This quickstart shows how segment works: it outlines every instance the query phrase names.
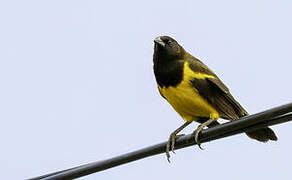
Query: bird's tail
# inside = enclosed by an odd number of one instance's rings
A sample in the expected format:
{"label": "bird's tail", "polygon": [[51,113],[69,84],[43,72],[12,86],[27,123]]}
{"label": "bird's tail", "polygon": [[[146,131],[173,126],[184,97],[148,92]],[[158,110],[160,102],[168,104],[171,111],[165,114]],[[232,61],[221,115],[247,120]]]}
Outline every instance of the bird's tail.
{"label": "bird's tail", "polygon": [[[279,140],[278,139],[276,135],[272,129],[268,127],[264,127],[266,128],[262,128],[254,131],[246,132],[247,136],[251,138],[252,139],[254,139],[261,142],[266,142],[270,140],[275,141]],[[247,116],[248,115],[247,111],[245,111],[241,106],[241,111],[238,113],[240,113],[239,117]]]}
{"label": "bird's tail", "polygon": [[268,127],[264,128],[254,131],[248,132],[246,132],[247,136],[253,139],[257,140],[261,142],[267,142],[269,140],[277,141],[277,139],[278,139],[276,135],[272,129]]}

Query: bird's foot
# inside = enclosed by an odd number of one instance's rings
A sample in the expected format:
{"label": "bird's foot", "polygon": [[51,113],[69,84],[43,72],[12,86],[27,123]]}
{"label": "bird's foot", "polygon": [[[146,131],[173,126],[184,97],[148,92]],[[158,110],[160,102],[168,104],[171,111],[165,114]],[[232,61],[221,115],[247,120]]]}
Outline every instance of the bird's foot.
{"label": "bird's foot", "polygon": [[174,133],[172,133],[169,138],[166,148],[166,154],[168,162],[170,162],[170,153],[169,151],[171,146],[171,150],[175,155],[175,150],[174,152],[175,146],[175,142],[177,138],[184,136],[184,134],[177,135]]}
{"label": "bird's foot", "polygon": [[205,149],[201,147],[201,144],[198,137],[199,137],[199,133],[203,130],[204,126],[200,125],[199,125],[197,129],[193,132],[195,139],[195,141],[201,150],[203,150]]}
{"label": "bird's foot", "polygon": [[204,128],[209,126],[212,122],[216,121],[215,117],[216,119],[216,117],[212,115],[211,119],[210,119],[203,123],[198,126],[198,127],[193,133],[195,137],[195,141],[201,150],[204,150],[201,146],[199,139],[199,135],[200,133]]}

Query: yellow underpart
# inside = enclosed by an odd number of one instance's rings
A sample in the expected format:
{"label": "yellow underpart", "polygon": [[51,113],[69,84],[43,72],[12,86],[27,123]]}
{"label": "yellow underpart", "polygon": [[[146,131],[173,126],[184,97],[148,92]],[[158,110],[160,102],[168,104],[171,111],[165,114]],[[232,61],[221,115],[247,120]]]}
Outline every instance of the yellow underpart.
{"label": "yellow underpart", "polygon": [[167,100],[171,105],[182,117],[186,121],[196,121],[197,117],[207,117],[213,119],[219,119],[219,113],[198,93],[198,90],[193,87],[190,81],[195,78],[199,79],[212,78],[216,78],[214,76],[202,73],[195,72],[190,69],[188,62],[185,62],[184,65],[183,76],[183,80],[175,87],[171,86],[167,87],[162,87],[158,86],[160,92]]}

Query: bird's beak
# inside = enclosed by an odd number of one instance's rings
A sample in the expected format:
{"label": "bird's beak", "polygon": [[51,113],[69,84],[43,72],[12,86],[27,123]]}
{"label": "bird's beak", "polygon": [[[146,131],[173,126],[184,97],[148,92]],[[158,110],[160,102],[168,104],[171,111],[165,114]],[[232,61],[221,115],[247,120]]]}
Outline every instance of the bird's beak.
{"label": "bird's beak", "polygon": [[165,43],[160,39],[162,38],[158,37],[154,39],[154,42],[164,47],[165,45]]}

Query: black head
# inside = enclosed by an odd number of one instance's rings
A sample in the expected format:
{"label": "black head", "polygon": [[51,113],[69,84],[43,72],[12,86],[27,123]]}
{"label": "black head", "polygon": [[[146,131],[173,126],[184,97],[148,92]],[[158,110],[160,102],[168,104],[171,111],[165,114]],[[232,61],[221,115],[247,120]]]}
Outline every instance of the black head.
{"label": "black head", "polygon": [[168,36],[160,36],[154,39],[154,58],[158,58],[160,59],[162,58],[168,61],[179,59],[183,57],[185,52],[185,50],[178,44],[176,40]]}

